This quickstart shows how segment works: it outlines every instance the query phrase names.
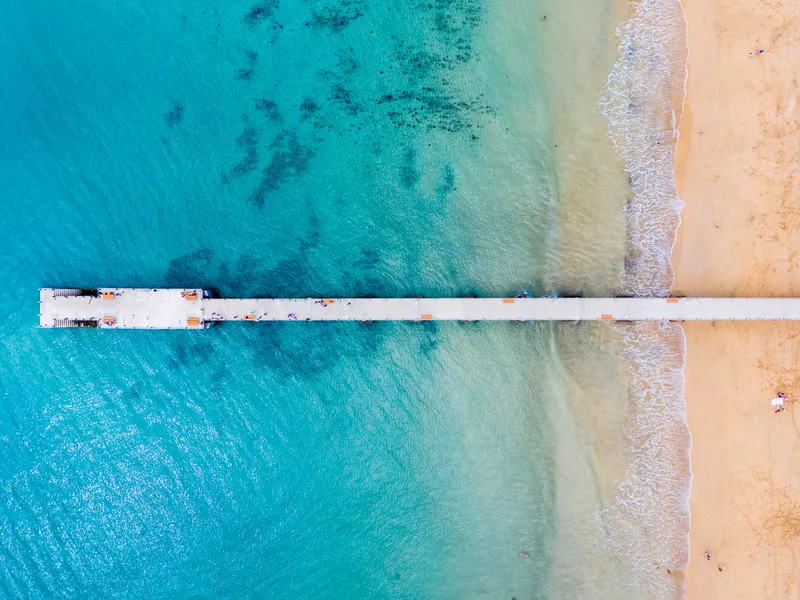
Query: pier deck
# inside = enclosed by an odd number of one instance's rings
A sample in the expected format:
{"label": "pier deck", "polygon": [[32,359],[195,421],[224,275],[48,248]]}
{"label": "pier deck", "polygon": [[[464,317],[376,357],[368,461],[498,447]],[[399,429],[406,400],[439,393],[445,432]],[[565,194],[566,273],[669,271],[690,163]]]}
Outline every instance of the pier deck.
{"label": "pier deck", "polygon": [[601,321],[671,320],[676,321],[709,320],[800,320],[800,298],[390,298],[225,299],[210,298],[199,289],[157,289],[101,288],[94,290],[70,290],[45,288],[40,290],[40,327],[94,327],[118,329],[172,329],[203,328],[220,321],[441,321],[451,320],[474,321]]}
{"label": "pier deck", "polygon": [[202,290],[111,288],[101,288],[94,290],[40,289],[40,327],[92,327],[122,329],[183,329],[202,326],[203,318]]}

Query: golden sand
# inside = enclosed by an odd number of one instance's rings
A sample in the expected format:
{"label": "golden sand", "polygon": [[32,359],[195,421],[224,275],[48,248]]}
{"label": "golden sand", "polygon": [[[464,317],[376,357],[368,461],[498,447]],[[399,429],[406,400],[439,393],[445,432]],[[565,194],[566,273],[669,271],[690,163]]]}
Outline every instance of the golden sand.
{"label": "golden sand", "polygon": [[[796,0],[685,0],[690,52],[687,105],[681,127],[676,174],[680,196],[686,203],[673,257],[676,270],[675,293],[696,296],[800,296],[800,112],[800,7]],[[783,414],[773,414],[769,399],[779,391],[800,400],[800,323],[694,323],[685,325],[687,344],[686,385],[687,420],[693,437],[690,546],[690,561],[686,574],[687,599],[800,599],[800,401]]]}

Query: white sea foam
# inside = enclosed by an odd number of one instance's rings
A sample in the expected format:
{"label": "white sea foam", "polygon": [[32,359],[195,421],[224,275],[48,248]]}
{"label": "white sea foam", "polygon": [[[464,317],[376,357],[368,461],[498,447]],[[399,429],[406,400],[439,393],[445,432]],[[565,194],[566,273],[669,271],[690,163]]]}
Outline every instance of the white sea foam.
{"label": "white sea foam", "polygon": [[666,570],[681,571],[688,562],[688,535],[689,521],[688,496],[691,476],[688,464],[690,439],[685,419],[685,404],[683,398],[685,343],[681,325],[665,322],[643,322],[622,326],[624,341],[623,358],[631,376],[624,433],[630,452],[623,482],[618,485],[614,503],[597,514],[607,545],[614,555],[631,569],[631,590],[638,590],[635,597],[652,598],[673,598],[676,590],[682,594],[682,587],[677,578],[667,576]]}
{"label": "white sea foam", "polygon": [[[628,249],[620,287],[623,294],[641,296],[669,296],[673,281],[671,254],[683,204],[678,197],[674,179],[674,155],[686,83],[686,25],[680,0],[632,0],[632,15],[617,32],[620,41],[617,59],[599,102],[615,147],[624,160],[632,193],[626,208]],[[625,434],[630,453],[623,482],[618,487],[614,503],[597,514],[608,549],[633,572],[632,597],[669,598],[683,595],[682,582],[665,574],[665,570],[682,570],[688,562],[689,499],[690,475],[689,465],[690,438],[685,419],[685,403],[683,395],[685,344],[682,327],[668,323],[641,323],[621,326],[624,338],[624,359],[631,378]]]}
{"label": "white sea foam", "polygon": [[607,121],[610,137],[617,151],[625,161],[632,195],[626,207],[628,250],[622,280],[622,292],[633,295],[665,296],[670,293],[673,277],[670,258],[683,204],[678,197],[674,181],[674,153],[678,132],[679,113],[685,96],[686,68],[686,30],[682,6],[678,0],[632,0],[632,16],[616,31],[620,41],[617,60],[609,75],[607,85],[600,99],[600,107]]}

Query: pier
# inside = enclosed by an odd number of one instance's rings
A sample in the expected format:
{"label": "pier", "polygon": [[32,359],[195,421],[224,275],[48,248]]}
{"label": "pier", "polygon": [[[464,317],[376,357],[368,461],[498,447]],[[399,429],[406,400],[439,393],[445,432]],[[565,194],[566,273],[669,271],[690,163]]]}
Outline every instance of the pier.
{"label": "pier", "polygon": [[800,298],[384,298],[307,298],[281,299],[273,298],[239,299],[215,298],[210,292],[198,289],[86,288],[82,289],[42,288],[39,292],[39,326],[43,328],[75,327],[117,329],[192,329],[205,328],[224,321],[480,321],[628,321],[651,320],[687,321],[740,320],[800,320]]}

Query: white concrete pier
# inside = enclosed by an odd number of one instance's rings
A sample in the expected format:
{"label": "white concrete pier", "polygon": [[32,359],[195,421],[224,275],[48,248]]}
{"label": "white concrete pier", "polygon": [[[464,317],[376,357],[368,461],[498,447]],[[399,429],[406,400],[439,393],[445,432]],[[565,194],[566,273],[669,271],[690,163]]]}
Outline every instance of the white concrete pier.
{"label": "white concrete pier", "polygon": [[40,289],[40,327],[92,327],[119,329],[175,329],[198,328],[203,326],[203,315],[202,290],[111,288],[85,289],[47,289]]}
{"label": "white concrete pier", "polygon": [[40,289],[39,327],[93,327],[117,329],[179,329],[207,327],[219,321],[474,321],[601,321],[669,320],[674,321],[709,320],[800,320],[800,298],[389,298],[217,299],[198,289],[138,289],[128,288],[60,289]]}

